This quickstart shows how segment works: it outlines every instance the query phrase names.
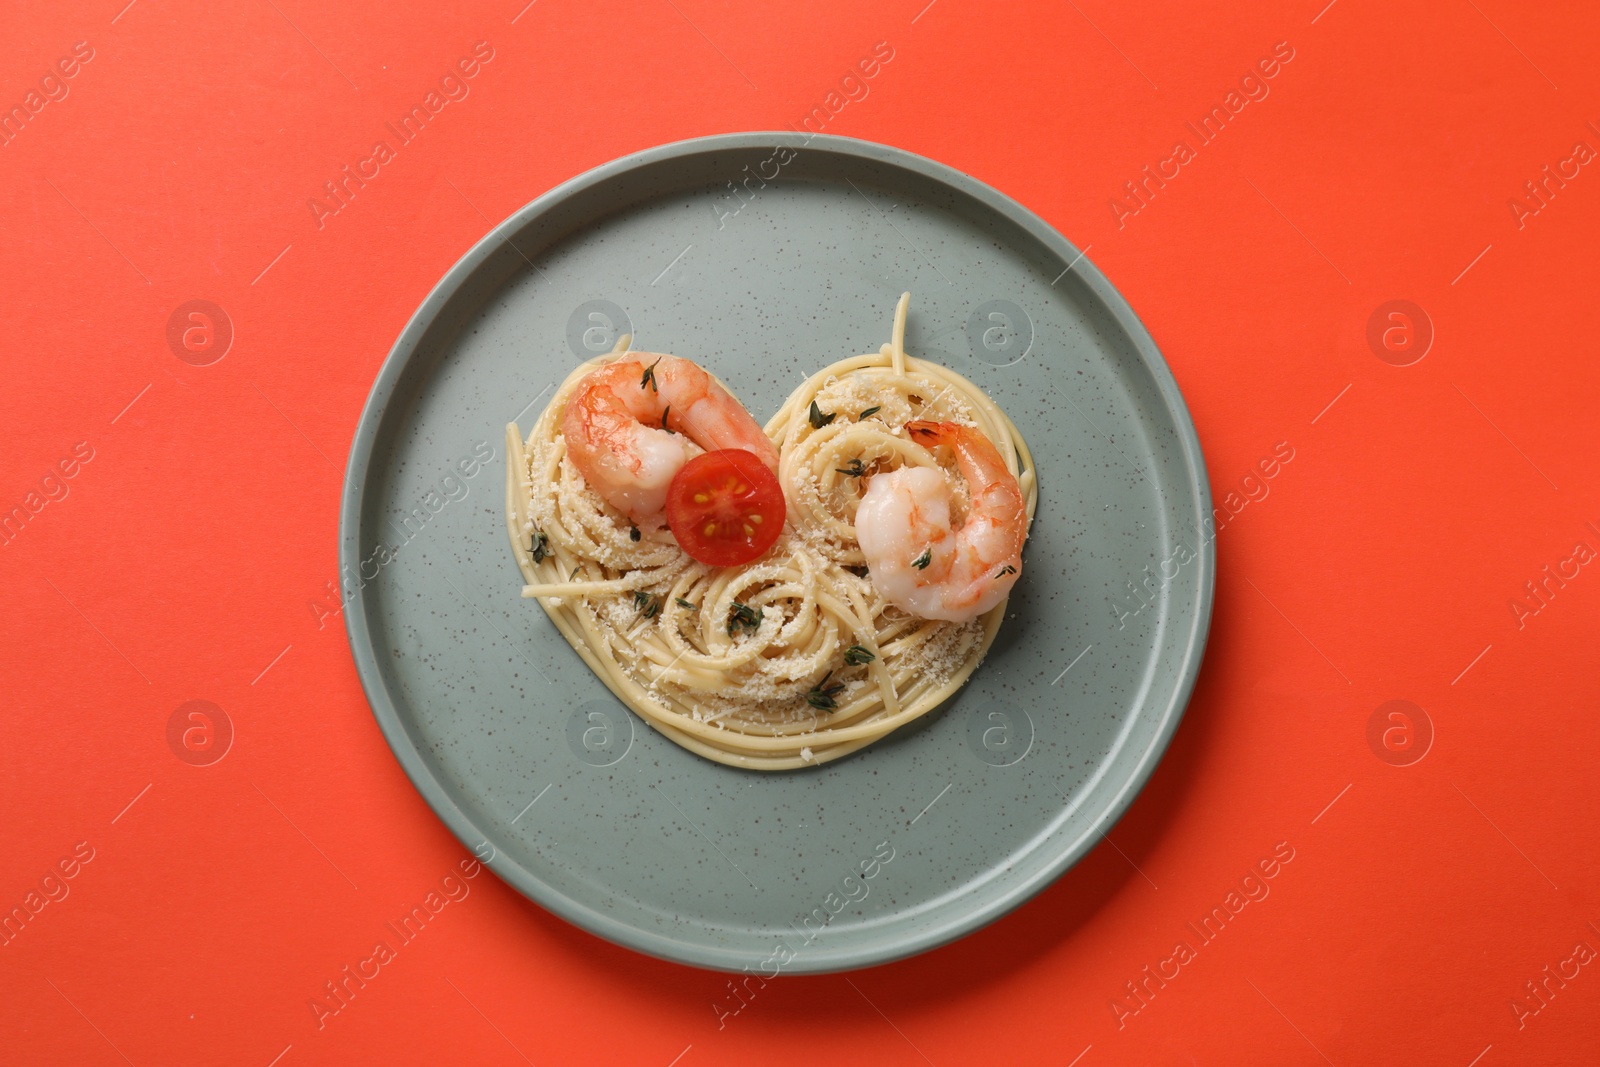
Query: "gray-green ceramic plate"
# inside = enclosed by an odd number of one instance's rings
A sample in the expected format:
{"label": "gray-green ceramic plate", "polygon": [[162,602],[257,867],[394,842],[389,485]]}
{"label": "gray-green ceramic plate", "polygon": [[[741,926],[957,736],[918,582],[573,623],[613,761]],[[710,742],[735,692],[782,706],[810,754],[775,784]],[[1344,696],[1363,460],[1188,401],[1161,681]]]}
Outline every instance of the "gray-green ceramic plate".
{"label": "gray-green ceramic plate", "polygon": [[[347,623],[356,665],[382,731],[417,788],[457,837],[528,898],[597,935],[652,955],[704,967],[806,973],[856,968],[926,951],[994,920],[1038,892],[1085,854],[1131,803],[1171,739],[1199,669],[1211,612],[1215,559],[1204,522],[1211,505],[1198,439],[1170,371],[1133,311],[1088,259],[1040,219],[998,192],[950,168],[890,147],[833,137],[758,132],[705,138],[642,151],[570,180],[515,213],[461,259],[421,304],[381,369],[355,435],[342,501],[340,557],[348,588]],[[631,330],[639,347],[692,357],[712,369],[763,422],[807,373],[887,341],[896,297],[912,291],[906,349],[966,374],[1007,409],[1035,452],[1041,499],[1007,621],[986,661],[948,705],[855,755],[814,769],[772,774],[734,770],[695,756],[654,733],[607,692],[534,602],[522,599],[503,519],[504,424],[516,418],[525,432],[567,370]]]}

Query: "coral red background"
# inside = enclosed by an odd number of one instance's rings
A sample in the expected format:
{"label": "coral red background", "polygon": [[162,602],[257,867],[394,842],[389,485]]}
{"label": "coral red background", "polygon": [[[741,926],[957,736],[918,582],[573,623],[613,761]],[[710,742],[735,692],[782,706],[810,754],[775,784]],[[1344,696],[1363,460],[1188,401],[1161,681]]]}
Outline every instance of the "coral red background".
{"label": "coral red background", "polygon": [[[3,680],[0,909],[20,908],[81,841],[94,853],[0,950],[0,1036],[9,1064],[595,1063],[1184,1063],[1582,1063],[1599,1058],[1600,972],[1581,962],[1600,942],[1596,644],[1600,573],[1574,546],[1600,547],[1595,284],[1600,172],[1573,160],[1575,141],[1600,148],[1599,16],[1591,5],[1462,0],[1430,9],[1351,0],[1134,8],[1098,0],[1006,6],[959,0],[744,5],[710,0],[503,0],[339,8],[297,0],[210,4],[109,0],[9,10],[0,36],[0,105],[42,103],[0,149],[0,289],[5,293],[0,508],[25,510],[0,547],[0,676]],[[464,854],[403,777],[366,709],[340,623],[316,624],[335,571],[337,498],[352,427],[381,359],[427,289],[493,223],[556,183],[618,155],[684,137],[797,123],[880,40],[896,57],[827,130],[904,147],[961,168],[1022,201],[1082,247],[1125,293],[1161,345],[1191,405],[1219,500],[1282,440],[1296,457],[1222,532],[1215,623],[1198,690],[1165,762],[1110,839],[1036,900],[990,928],[927,956],[846,976],[780,979],[719,1030],[724,978],[616,949],[546,914],[486,874],[321,1029],[308,1004],[373,931],[435,887]],[[480,40],[495,50],[470,87],[320,230],[306,204]],[[1296,858],[1178,977],[1135,1002],[1126,989],[1280,841]],[[1111,205],[1280,41],[1294,59],[1135,214]],[[198,367],[168,341],[168,317],[190,299],[220,305],[235,333],[224,359]],[[1368,319],[1388,300],[1413,301],[1434,332],[1424,359],[1397,367],[1368,342]],[[225,759],[197,767],[168,721],[189,700],[212,701],[235,732]],[[60,83],[40,80],[82,40],[94,55]],[[1414,704],[1404,720],[1368,721],[1393,699]]]}

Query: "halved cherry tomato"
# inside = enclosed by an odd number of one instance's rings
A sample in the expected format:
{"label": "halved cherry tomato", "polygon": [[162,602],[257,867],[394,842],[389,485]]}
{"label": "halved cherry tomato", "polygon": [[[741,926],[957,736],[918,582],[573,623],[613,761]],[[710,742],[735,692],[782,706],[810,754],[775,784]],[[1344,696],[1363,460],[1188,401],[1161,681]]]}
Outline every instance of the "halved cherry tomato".
{"label": "halved cherry tomato", "polygon": [[694,559],[713,566],[732,566],[750,562],[765,553],[780,536],[786,515],[784,495],[776,477],[756,455],[738,448],[706,452],[684,465],[670,483],[666,505],[667,521],[680,546]]}

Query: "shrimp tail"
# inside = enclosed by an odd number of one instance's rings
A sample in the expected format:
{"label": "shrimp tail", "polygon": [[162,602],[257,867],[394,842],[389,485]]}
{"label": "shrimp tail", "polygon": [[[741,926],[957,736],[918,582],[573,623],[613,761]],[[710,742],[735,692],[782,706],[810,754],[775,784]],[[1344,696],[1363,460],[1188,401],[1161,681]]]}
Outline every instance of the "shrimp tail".
{"label": "shrimp tail", "polygon": [[916,420],[906,424],[905,428],[913,440],[929,448],[939,445],[947,445],[952,447],[965,476],[977,485],[990,486],[998,482],[1016,482],[998,449],[985,435],[971,427],[959,423]]}
{"label": "shrimp tail", "polygon": [[915,420],[905,424],[905,428],[912,439],[925,446],[953,443],[954,433],[957,424],[925,420]]}

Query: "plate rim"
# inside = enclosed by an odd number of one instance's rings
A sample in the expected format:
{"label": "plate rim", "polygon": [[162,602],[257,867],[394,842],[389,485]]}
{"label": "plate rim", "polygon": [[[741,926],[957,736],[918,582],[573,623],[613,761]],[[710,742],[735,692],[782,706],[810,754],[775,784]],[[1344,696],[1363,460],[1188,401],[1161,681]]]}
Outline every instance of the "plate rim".
{"label": "plate rim", "polygon": [[[824,151],[909,170],[956,190],[1018,226],[1073,270],[1122,329],[1150,375],[1173,423],[1197,511],[1198,605],[1187,634],[1180,677],[1142,754],[1098,818],[1034,874],[943,923],[906,931],[892,941],[840,947],[809,946],[784,967],[791,974],[834,973],[893,962],[945,945],[1000,919],[1043,891],[1078,863],[1122,817],[1147,784],[1177,731],[1196,685],[1208,640],[1215,598],[1216,542],[1203,534],[1213,501],[1198,432],[1169,364],[1131,305],[1087,256],[1044,219],[995,188],[946,164],[885,144],[827,134],[800,135],[792,131],[753,131],[710,135],[667,143],[624,155],[565,180],[513,212],[469,248],[439,279],[409,318],[379,368],[356,425],[341,486],[337,556],[341,575],[360,575],[361,511],[372,477],[373,452],[389,402],[425,334],[464,283],[517,232],[576,193],[627,172],[686,156],[738,149],[789,147],[797,151]],[[539,907],[613,944],[678,964],[738,974],[752,962],[745,949],[684,940],[631,925],[553,887],[494,847],[494,840],[447,793],[412,738],[384,681],[367,614],[364,585],[344,599],[345,631],[362,689],[387,745],[416,790],[450,832],[487,868]],[[486,859],[478,853],[487,845],[495,854]]]}

